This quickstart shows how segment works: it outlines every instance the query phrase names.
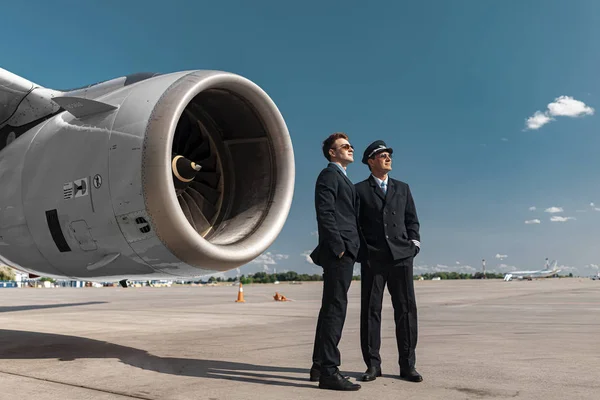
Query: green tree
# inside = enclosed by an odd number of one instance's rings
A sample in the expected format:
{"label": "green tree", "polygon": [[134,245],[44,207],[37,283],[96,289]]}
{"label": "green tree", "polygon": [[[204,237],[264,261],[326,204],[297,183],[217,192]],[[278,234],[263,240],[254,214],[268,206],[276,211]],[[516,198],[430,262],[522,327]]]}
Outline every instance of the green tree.
{"label": "green tree", "polygon": [[288,281],[294,281],[298,280],[298,274],[294,271],[289,271],[285,273],[285,280]]}
{"label": "green tree", "polygon": [[240,278],[240,282],[244,285],[250,284],[253,283],[253,278],[251,277],[245,277],[243,274]]}
{"label": "green tree", "polygon": [[2,266],[4,267],[0,267],[0,280],[5,281],[11,281],[15,279],[15,274],[13,270],[11,268]]}

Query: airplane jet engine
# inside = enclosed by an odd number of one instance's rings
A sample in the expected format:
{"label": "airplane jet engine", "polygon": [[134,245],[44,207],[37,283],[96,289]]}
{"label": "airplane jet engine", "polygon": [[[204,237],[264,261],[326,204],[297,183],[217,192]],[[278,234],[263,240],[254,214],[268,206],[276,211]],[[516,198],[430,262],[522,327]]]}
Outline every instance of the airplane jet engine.
{"label": "airplane jet engine", "polygon": [[196,276],[233,269],[252,261],[271,245],[282,229],[291,205],[295,170],[292,143],[282,115],[270,97],[253,82],[238,75],[217,71],[190,71],[167,74],[135,74],[68,91],[46,89],[0,68],[0,140],[0,262],[37,275],[104,281],[109,280]]}

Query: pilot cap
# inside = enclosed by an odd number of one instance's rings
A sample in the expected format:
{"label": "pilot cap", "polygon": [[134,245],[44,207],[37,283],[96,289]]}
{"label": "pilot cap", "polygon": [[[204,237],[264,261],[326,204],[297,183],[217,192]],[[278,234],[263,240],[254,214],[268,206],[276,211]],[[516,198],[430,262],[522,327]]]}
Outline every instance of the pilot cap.
{"label": "pilot cap", "polygon": [[385,151],[389,152],[391,154],[393,153],[393,149],[388,147],[385,142],[381,140],[377,140],[372,143],[365,149],[362,160],[362,163],[368,165],[367,160],[371,157],[380,152]]}

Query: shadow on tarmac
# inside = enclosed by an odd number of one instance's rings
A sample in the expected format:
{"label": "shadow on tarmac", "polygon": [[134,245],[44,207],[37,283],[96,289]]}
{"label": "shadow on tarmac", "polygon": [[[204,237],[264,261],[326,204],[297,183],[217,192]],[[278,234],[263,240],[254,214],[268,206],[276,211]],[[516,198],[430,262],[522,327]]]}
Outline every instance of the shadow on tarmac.
{"label": "shadow on tarmac", "polygon": [[71,303],[59,304],[32,305],[10,306],[0,306],[0,313],[10,312],[14,312],[31,310],[46,309],[51,308],[70,307],[100,304],[104,304],[108,302],[96,301],[94,302]]}
{"label": "shadow on tarmac", "polygon": [[[253,383],[289,387],[317,388],[317,385],[303,384],[272,380],[279,379],[298,381],[306,381],[308,377],[308,369],[259,365],[225,361],[184,358],[159,357],[148,353],[144,350],[81,337],[35,332],[0,329],[0,359],[57,359],[64,362],[77,359],[108,358],[115,358],[126,364],[146,370],[167,374]],[[287,373],[299,373],[304,374],[305,378],[284,375]]]}

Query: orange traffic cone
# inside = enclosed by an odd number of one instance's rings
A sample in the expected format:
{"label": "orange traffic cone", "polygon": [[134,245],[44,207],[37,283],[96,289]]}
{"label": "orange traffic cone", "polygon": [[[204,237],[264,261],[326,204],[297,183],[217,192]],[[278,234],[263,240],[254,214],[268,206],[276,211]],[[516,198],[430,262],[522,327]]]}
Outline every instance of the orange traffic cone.
{"label": "orange traffic cone", "polygon": [[244,297],[242,283],[240,282],[239,286],[238,297],[236,301],[237,302],[245,302]]}
{"label": "orange traffic cone", "polygon": [[288,299],[283,295],[276,292],[274,296],[273,296],[275,301],[288,301]]}

